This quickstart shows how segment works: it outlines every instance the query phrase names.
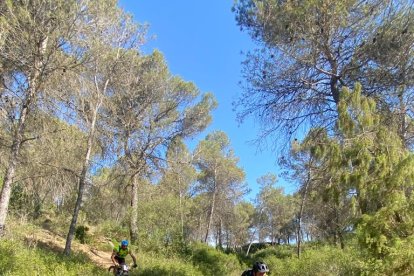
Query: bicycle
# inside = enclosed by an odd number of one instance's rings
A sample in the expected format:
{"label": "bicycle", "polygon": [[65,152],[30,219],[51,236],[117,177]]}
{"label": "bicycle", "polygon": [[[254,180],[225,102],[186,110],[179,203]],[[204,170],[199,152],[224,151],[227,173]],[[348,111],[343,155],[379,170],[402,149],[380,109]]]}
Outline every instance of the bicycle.
{"label": "bicycle", "polygon": [[124,263],[117,265],[113,265],[108,268],[109,273],[112,269],[113,270],[114,276],[128,276],[131,269],[131,268],[128,264]]}

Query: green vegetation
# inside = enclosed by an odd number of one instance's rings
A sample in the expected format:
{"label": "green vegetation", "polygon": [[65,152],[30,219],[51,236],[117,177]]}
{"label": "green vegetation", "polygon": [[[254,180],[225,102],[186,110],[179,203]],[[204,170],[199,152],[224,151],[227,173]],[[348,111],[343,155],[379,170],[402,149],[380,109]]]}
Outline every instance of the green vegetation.
{"label": "green vegetation", "polygon": [[[407,244],[400,244],[400,247],[395,249],[392,259],[376,260],[370,257],[369,253],[359,250],[357,239],[353,238],[347,241],[347,247],[344,249],[320,243],[308,243],[304,246],[300,259],[296,255],[296,245],[264,245],[262,249],[255,249],[249,257],[233,252],[226,253],[201,243],[195,243],[187,246],[179,251],[166,253],[153,252],[148,248],[143,251],[139,246],[132,247],[138,257],[138,268],[131,271],[131,275],[180,275],[184,276],[203,275],[240,275],[243,270],[249,268],[256,260],[261,260],[267,263],[273,275],[385,275],[389,275],[398,271],[398,275],[407,275],[412,268],[408,264],[413,263],[412,254],[406,249]],[[103,266],[93,261],[85,253],[76,253],[71,256],[62,255],[63,248],[49,241],[42,241],[41,234],[45,231],[37,226],[24,223],[12,226],[15,230],[13,234],[7,234],[7,239],[0,240],[0,275],[111,275],[106,271],[110,264],[110,259],[101,259]],[[98,241],[100,237],[95,236],[87,248],[94,248],[102,252],[110,253],[112,248],[108,243],[104,246]],[[39,236],[37,240],[32,239],[37,235]]]}
{"label": "green vegetation", "polygon": [[184,142],[201,133],[212,120],[211,113],[217,104],[212,94],[200,92],[196,85],[172,74],[161,52],[143,53],[141,49],[147,30],[119,7],[116,0],[85,1],[69,0],[0,1],[0,275],[106,275],[113,246],[127,238],[140,266],[130,275],[238,275],[260,259],[269,265],[272,275],[414,275],[414,81],[414,8],[411,1],[304,0],[300,1],[240,0],[235,2],[236,21],[264,48],[246,55],[244,76],[246,80],[245,93],[237,104],[240,120],[253,113],[264,123],[263,135],[280,134],[288,141],[279,158],[283,177],[299,188],[289,196],[279,187],[276,172],[267,174],[256,180],[260,189],[254,201],[247,202],[245,173],[226,133],[219,131],[210,132],[190,150]]}
{"label": "green vegetation", "polygon": [[105,275],[105,270],[96,266],[87,258],[83,255],[77,254],[70,257],[63,256],[62,252],[54,252],[50,248],[39,245],[34,248],[28,248],[22,241],[14,240],[2,240],[0,243],[0,275],[20,275],[24,276],[39,275]]}

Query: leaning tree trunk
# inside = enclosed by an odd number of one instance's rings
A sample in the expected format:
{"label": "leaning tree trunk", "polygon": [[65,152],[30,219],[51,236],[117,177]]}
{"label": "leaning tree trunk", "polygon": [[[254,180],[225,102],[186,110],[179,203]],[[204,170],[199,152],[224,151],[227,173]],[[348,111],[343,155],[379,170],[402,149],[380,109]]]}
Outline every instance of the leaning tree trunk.
{"label": "leaning tree trunk", "polygon": [[12,180],[15,174],[15,170],[17,165],[17,157],[19,153],[22,137],[21,133],[25,123],[19,123],[18,129],[16,132],[13,144],[11,150],[11,154],[9,160],[9,165],[7,169],[2,188],[0,196],[0,237],[5,234],[5,223],[8,211],[8,208],[11,194],[12,184]]}
{"label": "leaning tree trunk", "polygon": [[28,93],[20,111],[20,116],[16,128],[14,132],[13,139],[8,165],[3,182],[0,197],[0,237],[4,235],[5,231],[5,225],[11,194],[13,180],[18,161],[18,157],[20,153],[20,149],[26,124],[26,119],[30,111],[30,108],[36,95],[41,75],[41,69],[44,64],[40,57],[42,57],[45,53],[48,41],[48,37],[46,36],[39,42],[39,57],[35,59],[33,71],[32,75],[28,77],[29,81]]}
{"label": "leaning tree trunk", "polygon": [[256,234],[257,228],[256,226],[252,234],[252,236],[250,240],[248,248],[247,248],[245,256],[247,257],[249,254],[251,247],[253,243],[255,234]]}
{"label": "leaning tree trunk", "polygon": [[138,174],[135,174],[132,179],[132,191],[131,208],[130,229],[130,238],[132,243],[135,243],[138,239],[138,226],[137,222],[138,212]]}
{"label": "leaning tree trunk", "polygon": [[87,147],[81,174],[79,177],[78,190],[77,200],[76,201],[72,219],[67,236],[64,252],[65,255],[70,255],[71,251],[71,246],[74,236],[76,229],[77,221],[81,207],[85,190],[86,184],[86,177],[90,162],[90,157],[92,149],[95,131],[95,126],[97,118],[98,108],[99,110],[100,102],[93,111],[91,123],[90,131],[87,143]]}

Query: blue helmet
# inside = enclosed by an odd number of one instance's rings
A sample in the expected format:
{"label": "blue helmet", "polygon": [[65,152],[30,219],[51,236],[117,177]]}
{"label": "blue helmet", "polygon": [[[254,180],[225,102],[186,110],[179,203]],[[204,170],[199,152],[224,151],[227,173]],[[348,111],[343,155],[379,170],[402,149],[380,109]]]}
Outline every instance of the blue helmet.
{"label": "blue helmet", "polygon": [[122,246],[128,246],[129,243],[128,240],[122,240],[121,245]]}

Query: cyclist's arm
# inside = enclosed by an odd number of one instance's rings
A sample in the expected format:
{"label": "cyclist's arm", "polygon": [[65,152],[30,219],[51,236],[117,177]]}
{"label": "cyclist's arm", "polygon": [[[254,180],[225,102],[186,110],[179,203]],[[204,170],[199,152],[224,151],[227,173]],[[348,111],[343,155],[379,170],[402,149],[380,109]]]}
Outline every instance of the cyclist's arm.
{"label": "cyclist's arm", "polygon": [[116,263],[115,258],[116,253],[114,249],[111,256],[111,259],[114,265],[117,265],[117,261]]}
{"label": "cyclist's arm", "polygon": [[135,265],[137,264],[136,259],[136,258],[132,252],[130,252],[130,254],[132,258]]}

